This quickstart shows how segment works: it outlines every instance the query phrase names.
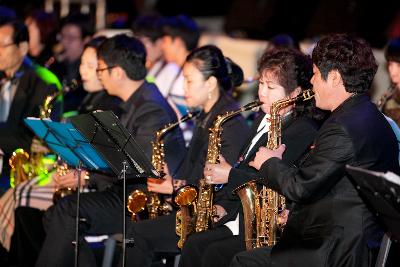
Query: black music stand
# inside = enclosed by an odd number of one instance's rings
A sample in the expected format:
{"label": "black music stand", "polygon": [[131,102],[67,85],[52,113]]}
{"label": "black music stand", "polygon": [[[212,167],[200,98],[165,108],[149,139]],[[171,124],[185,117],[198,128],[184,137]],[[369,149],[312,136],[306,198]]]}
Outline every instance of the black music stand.
{"label": "black music stand", "polygon": [[360,194],[365,197],[366,201],[374,210],[377,216],[379,217],[386,228],[386,233],[383,239],[376,266],[385,266],[392,240],[400,241],[400,177],[393,173],[389,172],[386,173],[370,171],[362,168],[354,167],[347,165],[346,167],[347,171],[350,175],[350,179],[353,179],[357,186],[356,187]]}
{"label": "black music stand", "polygon": [[[47,143],[51,149],[61,156],[70,166],[77,167],[82,165],[88,170],[106,173],[112,175],[120,176],[123,180],[124,191],[123,204],[123,252],[125,260],[126,236],[125,211],[126,177],[130,178],[137,177],[154,177],[159,178],[159,174],[155,170],[148,158],[129,132],[124,128],[116,116],[111,112],[96,112],[92,114],[79,115],[71,119],[71,122],[63,123],[50,121],[52,120],[31,118],[25,120],[26,123],[35,133],[39,137]],[[80,179],[78,179],[77,208],[76,225],[75,266],[78,266],[78,257],[79,249],[78,239],[79,211]]]}
{"label": "black music stand", "polygon": [[122,124],[114,113],[110,111],[96,111],[89,114],[79,115],[71,118],[71,121],[77,128],[106,160],[111,168],[123,181],[123,243],[122,247],[123,257],[123,266],[125,266],[126,256],[126,244],[135,242],[132,240],[126,240],[126,178],[131,179],[131,178],[148,177],[160,178],[159,174],[154,168],[149,158],[133,137]]}

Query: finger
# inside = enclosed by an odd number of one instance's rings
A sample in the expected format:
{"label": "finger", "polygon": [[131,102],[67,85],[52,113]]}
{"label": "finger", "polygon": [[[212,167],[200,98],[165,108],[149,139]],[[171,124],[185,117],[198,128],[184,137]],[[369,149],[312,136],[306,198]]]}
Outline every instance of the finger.
{"label": "finger", "polygon": [[252,167],[255,167],[255,165],[254,161],[250,161],[248,165]]}
{"label": "finger", "polygon": [[279,150],[283,153],[286,149],[286,145],[285,144],[281,144],[279,148]]}
{"label": "finger", "polygon": [[225,163],[226,161],[222,154],[221,155],[220,153],[219,158],[220,163]]}

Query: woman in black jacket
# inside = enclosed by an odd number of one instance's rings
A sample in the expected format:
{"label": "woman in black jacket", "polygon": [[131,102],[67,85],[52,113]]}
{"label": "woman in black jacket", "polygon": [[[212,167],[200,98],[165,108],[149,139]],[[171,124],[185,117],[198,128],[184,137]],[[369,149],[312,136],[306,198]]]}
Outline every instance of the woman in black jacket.
{"label": "woman in black jacket", "polygon": [[[237,252],[245,250],[243,218],[242,206],[237,195],[231,194],[234,189],[247,182],[258,178],[256,170],[247,164],[253,160],[258,148],[267,144],[269,128],[270,106],[278,100],[292,98],[298,95],[304,90],[311,87],[310,80],[312,73],[312,67],[310,58],[295,50],[289,49],[279,49],[264,53],[259,62],[259,71],[260,77],[258,94],[260,99],[263,103],[259,117],[255,121],[252,128],[251,136],[242,148],[237,164],[233,168],[231,163],[222,158],[218,164],[206,164],[204,174],[210,184],[225,184],[224,188],[220,194],[224,194],[217,208],[219,217],[215,219],[219,226],[205,232],[195,234],[189,237],[182,250],[180,266],[228,266],[232,258]],[[295,164],[309,149],[315,136],[318,126],[312,118],[313,103],[309,101],[288,106],[279,112],[282,119],[282,143],[288,146],[284,159],[286,163]]]}
{"label": "woman in black jacket", "polygon": [[[195,122],[195,128],[186,157],[181,167],[175,175],[166,175],[164,182],[160,183],[154,182],[148,182],[148,187],[150,191],[172,195],[174,187],[185,184],[197,184],[202,175],[206,159],[209,134],[209,129],[218,115],[240,108],[231,96],[230,92],[234,86],[240,85],[243,79],[243,73],[239,66],[224,57],[220,49],[214,46],[208,45],[197,49],[190,53],[183,68],[185,96],[188,106],[203,109]],[[172,252],[179,252],[177,247],[178,237],[175,232],[175,211],[169,215],[161,216],[154,220],[147,220],[131,224],[127,237],[135,239],[135,245],[127,250],[127,266],[150,266],[155,252],[165,251]],[[249,129],[243,117],[239,115],[228,120],[222,124],[221,153],[232,164],[239,154],[239,150],[243,143],[248,138]]]}

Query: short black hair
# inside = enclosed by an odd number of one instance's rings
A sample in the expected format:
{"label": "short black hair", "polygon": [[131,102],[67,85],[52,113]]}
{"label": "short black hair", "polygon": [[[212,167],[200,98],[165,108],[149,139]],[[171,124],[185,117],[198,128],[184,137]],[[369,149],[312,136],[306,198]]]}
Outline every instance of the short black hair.
{"label": "short black hair", "polygon": [[312,55],[313,63],[317,66],[321,73],[323,79],[326,79],[330,71],[337,70],[341,75],[346,91],[352,93],[363,93],[368,91],[372,83],[373,79],[378,67],[370,45],[364,40],[348,34],[332,34],[321,39],[317,44],[313,51]]}
{"label": "short black hair", "polygon": [[385,48],[385,57],[387,61],[392,61],[399,62],[400,64],[400,38],[393,38],[395,39],[391,39],[387,44]]}
{"label": "short black hair", "polygon": [[120,34],[106,40],[101,44],[97,50],[98,58],[103,60],[109,66],[118,66],[122,68],[125,72],[129,78],[136,81],[144,79],[147,73],[145,65],[146,59],[146,51],[144,45],[137,38],[133,37],[129,37],[124,34]]}
{"label": "short black hair", "polygon": [[84,49],[89,48],[93,48],[97,50],[104,41],[107,40],[107,37],[103,36],[100,36],[93,38],[90,40],[85,44]]}
{"label": "short black hair", "polygon": [[92,19],[91,19],[90,15],[79,13],[73,13],[63,18],[60,23],[61,29],[65,26],[68,25],[74,25],[80,29],[81,36],[81,40],[89,36],[92,36],[94,32],[94,28]]}
{"label": "short black hair", "polygon": [[18,45],[23,42],[29,42],[29,35],[27,27],[22,21],[18,20],[10,20],[8,21],[4,21],[0,22],[0,27],[9,26],[13,28],[13,33],[12,40],[14,44]]}
{"label": "short black hair", "polygon": [[163,37],[162,22],[162,17],[157,15],[142,15],[144,16],[139,16],[134,22],[132,26],[132,31],[135,37],[141,37],[141,36],[149,38],[153,43],[159,39]]}
{"label": "short black hair", "polygon": [[173,39],[178,37],[182,39],[188,51],[195,49],[197,47],[200,36],[200,31],[195,21],[189,17],[185,15],[179,15],[174,17],[164,18],[163,23],[163,34],[172,37]]}

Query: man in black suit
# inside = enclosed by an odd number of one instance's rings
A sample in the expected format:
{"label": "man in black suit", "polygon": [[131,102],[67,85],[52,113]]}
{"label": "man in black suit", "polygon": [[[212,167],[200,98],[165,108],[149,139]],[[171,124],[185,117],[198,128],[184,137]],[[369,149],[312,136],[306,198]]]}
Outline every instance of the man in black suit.
{"label": "man in black suit", "polygon": [[17,148],[23,148],[29,151],[33,135],[31,131],[24,125],[23,119],[30,116],[35,117],[39,117],[39,106],[43,103],[46,96],[55,92],[53,87],[37,72],[37,67],[30,63],[26,57],[28,50],[29,35],[26,27],[22,22],[14,20],[5,20],[0,23],[0,75],[3,74],[0,78],[0,156],[4,153],[6,158]]}
{"label": "man in black suit", "polygon": [[316,106],[332,112],[319,131],[312,151],[303,164],[298,167],[288,165],[281,160],[285,147],[281,145],[277,150],[260,149],[251,165],[260,170],[260,175],[265,178],[267,185],[294,203],[281,238],[273,248],[261,248],[237,254],[230,266],[272,266],[272,262],[275,266],[370,266],[374,263],[373,250],[379,246],[381,234],[376,219],[358,193],[345,168],[346,164],[376,171],[390,171],[399,174],[398,149],[395,135],[387,121],[366,95],[376,71],[377,67],[371,48],[365,41],[346,35],[330,35],[320,40],[313,52],[314,74],[311,80],[315,92]]}
{"label": "man in black suit", "polygon": [[[123,100],[121,120],[122,124],[130,131],[137,142],[150,158],[151,152],[151,142],[156,131],[167,124],[177,120],[175,113],[163,97],[155,85],[147,83],[144,79],[146,75],[146,70],[145,66],[146,54],[144,46],[139,40],[122,35],[118,35],[105,41],[98,49],[98,62],[97,73],[104,87],[110,95],[117,96]],[[102,175],[90,174],[89,184],[105,184],[104,179],[114,183],[101,191],[82,194],[80,202],[80,215],[87,220],[80,230],[80,244],[79,261],[81,266],[96,266],[95,259],[83,237],[85,235],[109,234],[122,232],[122,212],[123,194],[121,182],[115,177],[106,178]],[[74,238],[75,229],[74,225],[76,205],[76,197],[72,195],[64,198],[46,212],[44,220],[44,225],[47,235],[38,259],[36,266],[72,266],[74,257],[72,242]],[[166,161],[173,174],[179,165],[185,150],[183,137],[179,127],[165,136]],[[139,187],[143,189],[145,181],[127,180],[129,190]]]}

